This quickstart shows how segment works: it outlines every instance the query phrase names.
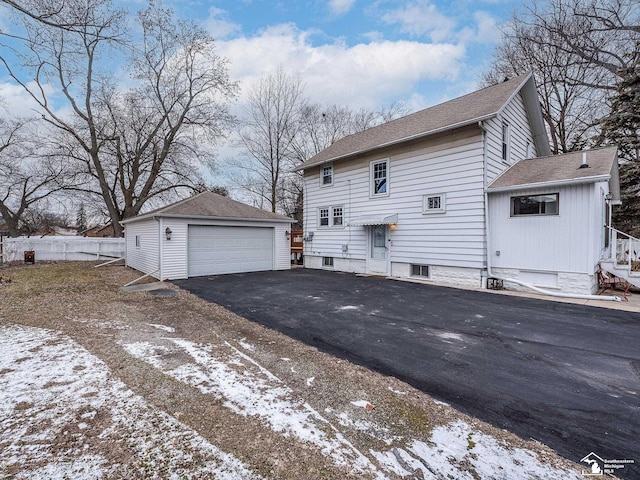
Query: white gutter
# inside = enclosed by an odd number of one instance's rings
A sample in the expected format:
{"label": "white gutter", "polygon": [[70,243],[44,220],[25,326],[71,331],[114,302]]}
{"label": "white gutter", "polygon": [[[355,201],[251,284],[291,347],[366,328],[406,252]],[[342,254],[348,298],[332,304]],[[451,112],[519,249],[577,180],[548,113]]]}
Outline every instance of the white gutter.
{"label": "white gutter", "polygon": [[604,296],[585,294],[575,294],[555,292],[543,289],[522,281],[512,278],[494,274],[492,270],[491,261],[491,249],[490,220],[488,198],[488,194],[485,190],[485,222],[487,226],[486,240],[487,250],[487,273],[489,277],[517,284],[541,294],[562,298],[572,298],[590,300],[597,300],[616,301],[620,302],[622,299],[618,296]]}
{"label": "white gutter", "polygon": [[168,218],[173,218],[193,220],[209,220],[240,221],[255,222],[266,223],[293,223],[296,221],[290,218],[284,219],[275,218],[273,219],[268,218],[232,217],[197,215],[172,214],[159,213],[153,214],[146,214],[131,218],[120,222],[122,224],[140,221],[149,219]]}

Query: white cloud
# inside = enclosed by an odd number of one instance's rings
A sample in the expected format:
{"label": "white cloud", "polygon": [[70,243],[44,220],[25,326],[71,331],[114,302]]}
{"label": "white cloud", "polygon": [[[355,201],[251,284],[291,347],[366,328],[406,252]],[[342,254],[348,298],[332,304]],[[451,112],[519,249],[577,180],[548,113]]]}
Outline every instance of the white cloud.
{"label": "white cloud", "polygon": [[288,74],[299,75],[305,84],[307,94],[316,102],[345,104],[355,107],[377,107],[392,97],[410,96],[418,82],[455,79],[460,71],[465,51],[464,46],[449,44],[431,44],[414,41],[387,41],[381,40],[349,46],[339,41],[322,45],[313,45],[310,41],[310,33],[296,29],[294,25],[284,24],[267,28],[255,36],[227,40],[219,43],[219,52],[231,60],[230,73],[233,80],[240,80],[244,88],[266,72],[274,71],[280,64]]}
{"label": "white cloud", "polygon": [[355,3],[355,0],[329,0],[328,6],[331,12],[337,15],[343,15],[347,13],[352,8]]}
{"label": "white cloud", "polygon": [[401,32],[416,36],[428,36],[434,41],[442,41],[449,38],[456,24],[454,20],[444,15],[438,11],[436,5],[426,0],[416,0],[396,9],[389,10],[382,14],[381,20],[388,25],[399,25]]}
{"label": "white cloud", "polygon": [[227,15],[225,10],[214,7],[210,7],[207,19],[203,20],[203,26],[208,33],[216,39],[222,39],[241,31],[241,26],[228,20]]}
{"label": "white cloud", "polygon": [[[23,87],[15,83],[3,82],[0,85],[0,117],[9,117],[13,118],[20,117],[31,117],[36,115],[36,110],[40,110],[36,103],[24,89]],[[49,86],[45,84],[44,89],[48,96],[53,95],[53,89]],[[37,86],[32,82],[28,84],[32,89]]]}
{"label": "white cloud", "polygon": [[460,42],[482,44],[496,44],[500,42],[502,33],[496,19],[486,12],[478,11],[473,14],[473,17],[475,24],[464,28],[459,32],[457,36]]}
{"label": "white cloud", "polygon": [[496,19],[486,12],[479,11],[474,13],[474,18],[477,25],[477,34],[476,41],[487,43],[499,43],[501,39],[501,32]]}

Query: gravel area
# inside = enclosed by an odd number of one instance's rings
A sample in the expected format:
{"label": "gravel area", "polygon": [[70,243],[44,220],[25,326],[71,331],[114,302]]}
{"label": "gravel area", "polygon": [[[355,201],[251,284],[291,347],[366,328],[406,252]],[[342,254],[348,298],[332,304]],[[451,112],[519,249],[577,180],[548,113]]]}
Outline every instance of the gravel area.
{"label": "gravel area", "polygon": [[168,284],[161,289],[126,293],[119,288],[140,274],[124,267],[93,268],[92,263],[60,263],[0,268],[0,479],[5,478],[234,478],[323,479],[403,478],[470,479],[580,478],[581,467],[560,457],[544,445],[522,439],[467,416],[401,382],[343,361],[244,319]]}

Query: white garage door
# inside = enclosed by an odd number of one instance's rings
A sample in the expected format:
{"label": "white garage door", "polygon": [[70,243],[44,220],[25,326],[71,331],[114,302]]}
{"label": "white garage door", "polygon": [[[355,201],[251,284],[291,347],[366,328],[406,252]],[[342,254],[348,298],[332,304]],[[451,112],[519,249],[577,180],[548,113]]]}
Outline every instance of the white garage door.
{"label": "white garage door", "polygon": [[188,230],[188,265],[190,277],[207,275],[272,270],[274,263],[274,228],[203,226],[189,225]]}

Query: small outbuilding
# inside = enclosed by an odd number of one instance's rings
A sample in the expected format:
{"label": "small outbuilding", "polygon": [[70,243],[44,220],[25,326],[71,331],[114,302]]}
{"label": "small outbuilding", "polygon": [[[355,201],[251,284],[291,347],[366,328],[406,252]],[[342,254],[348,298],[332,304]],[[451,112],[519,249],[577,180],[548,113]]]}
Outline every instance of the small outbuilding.
{"label": "small outbuilding", "polygon": [[271,270],[284,270],[290,268],[290,229],[294,219],[259,209],[211,192],[203,192],[192,197],[142,215],[124,220],[126,245],[126,265],[161,280],[183,279],[190,277]]}

